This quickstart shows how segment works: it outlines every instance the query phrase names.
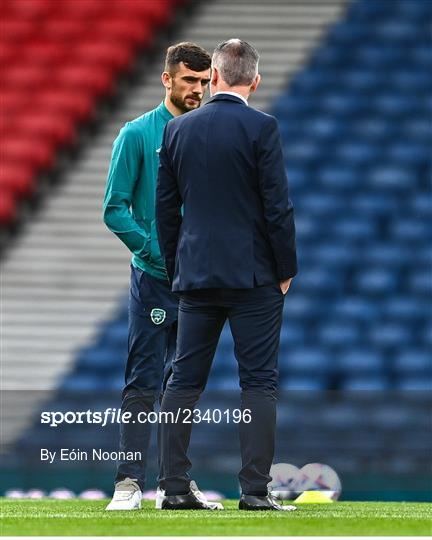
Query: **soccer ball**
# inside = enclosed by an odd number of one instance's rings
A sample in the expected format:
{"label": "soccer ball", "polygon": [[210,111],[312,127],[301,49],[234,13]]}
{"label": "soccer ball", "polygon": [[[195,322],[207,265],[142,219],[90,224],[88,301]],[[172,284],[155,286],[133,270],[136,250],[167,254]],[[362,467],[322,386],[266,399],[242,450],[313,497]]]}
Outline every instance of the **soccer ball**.
{"label": "soccer ball", "polygon": [[305,491],[321,491],[331,499],[336,500],[339,498],[342,489],[341,482],[336,472],[328,465],[317,463],[311,463],[302,467],[299,471],[294,489],[298,495]]}
{"label": "soccer ball", "polygon": [[273,464],[270,470],[270,475],[272,476],[272,480],[269,485],[272,495],[281,500],[290,500],[295,498],[296,494],[294,487],[296,484],[299,472],[299,468],[291,464],[279,463],[277,464]]}

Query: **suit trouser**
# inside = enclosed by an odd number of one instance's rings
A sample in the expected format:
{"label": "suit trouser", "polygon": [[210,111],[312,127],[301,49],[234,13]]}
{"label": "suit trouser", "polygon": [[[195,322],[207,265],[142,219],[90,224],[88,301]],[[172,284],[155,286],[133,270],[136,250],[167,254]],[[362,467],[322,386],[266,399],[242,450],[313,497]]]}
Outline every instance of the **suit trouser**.
{"label": "suit trouser", "polygon": [[127,477],[136,479],[142,490],[145,484],[146,476],[147,457],[151,433],[151,424],[139,420],[141,414],[153,411],[155,402],[159,397],[171,372],[171,363],[175,354],[177,327],[178,299],[171,291],[168,281],[158,279],[139,269],[132,266],[129,297],[129,314],[128,353],[125,372],[125,386],[123,392],[121,410],[122,414],[127,412],[131,414],[130,422],[120,424],[119,450],[126,452],[138,452],[139,460],[118,460],[115,483]]}
{"label": "suit trouser", "polygon": [[241,422],[239,428],[242,464],[239,476],[242,492],[248,494],[267,494],[267,485],[271,478],[269,474],[274,454],[274,447],[276,416],[276,399],[278,372],[277,363],[284,296],[277,284],[250,289],[212,289],[191,291],[180,295],[176,357],[172,365],[172,375],[168,381],[162,402],[161,411],[176,414],[180,408],[179,422],[175,423],[162,423],[160,430],[161,438],[161,454],[160,485],[169,495],[188,493],[190,480],[188,473],[191,467],[187,454],[191,432],[191,424],[181,422],[185,415],[182,411],[194,409],[206,384],[219,337],[224,323],[228,318],[235,345],[235,354],[238,364],[241,392],[241,408],[251,410],[251,423]]}

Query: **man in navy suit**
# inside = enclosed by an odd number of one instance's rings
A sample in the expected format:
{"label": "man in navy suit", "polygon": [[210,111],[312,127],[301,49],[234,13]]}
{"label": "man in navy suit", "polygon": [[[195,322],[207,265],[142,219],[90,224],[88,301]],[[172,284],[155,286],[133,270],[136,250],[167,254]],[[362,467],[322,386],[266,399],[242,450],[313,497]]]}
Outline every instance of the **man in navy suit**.
{"label": "man in navy suit", "polygon": [[276,118],[248,106],[248,98],[259,86],[258,53],[249,43],[233,38],[220,44],[213,53],[211,87],[212,99],[201,108],[170,121],[166,127],[161,149],[156,201],[156,214],[159,242],[173,290],[180,295],[176,357],[162,404],[162,412],[180,412],[177,423],[164,423],[161,428],[162,453],[160,483],[166,494],[163,509],[208,508],[189,491],[190,479],[188,474],[191,464],[186,455],[191,432],[191,424],[182,422],[184,411],[194,409],[205,386],[223,325],[228,318],[235,344],[235,352],[239,367],[242,410],[250,410],[252,421],[240,423],[242,468],[239,474],[242,494],[238,508],[248,510],[278,510],[295,508],[278,505],[268,493],[269,472],[274,454],[277,385],[278,373],[277,361],[284,297],[297,270],[293,208],[288,196],[288,187]]}

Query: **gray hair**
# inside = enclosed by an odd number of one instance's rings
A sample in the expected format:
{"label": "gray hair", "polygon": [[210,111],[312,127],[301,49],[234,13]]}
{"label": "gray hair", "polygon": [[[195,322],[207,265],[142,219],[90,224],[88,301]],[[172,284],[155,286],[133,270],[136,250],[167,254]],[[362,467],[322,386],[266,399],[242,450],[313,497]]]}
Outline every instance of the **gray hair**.
{"label": "gray hair", "polygon": [[214,51],[212,59],[212,66],[217,68],[222,78],[229,86],[248,85],[252,84],[258,72],[258,66],[259,56],[257,50],[251,45],[245,41],[238,39],[230,39],[219,44]]}

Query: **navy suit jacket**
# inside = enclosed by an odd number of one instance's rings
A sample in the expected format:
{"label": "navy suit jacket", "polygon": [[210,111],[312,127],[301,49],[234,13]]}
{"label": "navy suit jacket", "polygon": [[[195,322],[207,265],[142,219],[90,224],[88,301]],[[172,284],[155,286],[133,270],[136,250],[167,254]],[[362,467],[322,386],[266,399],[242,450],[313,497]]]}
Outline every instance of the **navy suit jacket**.
{"label": "navy suit jacket", "polygon": [[161,150],[156,199],[156,217],[159,242],[173,291],[183,291],[206,288],[248,288],[275,283],[295,275],[297,270],[293,208],[288,196],[288,186],[277,123],[274,117],[247,106],[240,98],[227,94],[218,94],[200,108],[171,120],[165,128]]}

